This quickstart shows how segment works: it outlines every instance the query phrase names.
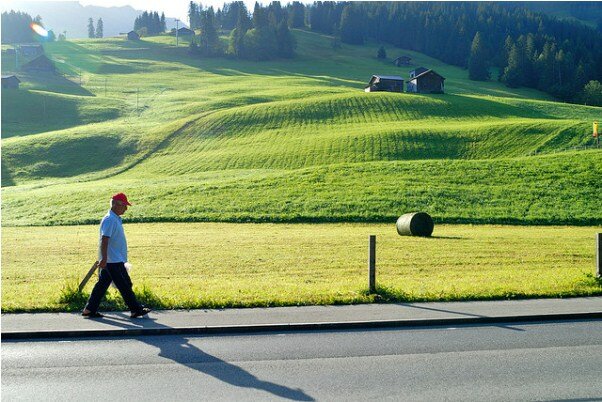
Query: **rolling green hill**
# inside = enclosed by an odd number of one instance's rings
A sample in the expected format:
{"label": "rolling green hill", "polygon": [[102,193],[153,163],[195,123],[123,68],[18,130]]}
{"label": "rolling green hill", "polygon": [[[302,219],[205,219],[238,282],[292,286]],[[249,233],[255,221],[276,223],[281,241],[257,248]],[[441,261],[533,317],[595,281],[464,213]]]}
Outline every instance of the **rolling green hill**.
{"label": "rolling green hill", "polygon": [[372,73],[407,76],[411,67],[401,69],[375,58],[377,45],[332,47],[330,37],[295,30],[299,45],[296,59],[257,63],[224,58],[203,60],[190,57],[184,47],[175,48],[172,37],[153,37],[134,44],[118,39],[47,43],[46,50],[65,76],[24,76],[21,91],[2,91],[2,221],[6,225],[95,223],[107,205],[97,201],[122,190],[133,198],[132,220],[146,221],[385,221],[411,210],[425,210],[439,221],[485,223],[602,224],[602,213],[595,207],[602,192],[602,150],[582,150],[591,143],[591,121],[602,118],[602,108],[557,103],[538,91],[509,89],[497,82],[469,82],[466,71],[410,51],[388,48],[389,57],[410,53],[416,66],[430,67],[446,77],[446,95],[424,95],[362,92]]}

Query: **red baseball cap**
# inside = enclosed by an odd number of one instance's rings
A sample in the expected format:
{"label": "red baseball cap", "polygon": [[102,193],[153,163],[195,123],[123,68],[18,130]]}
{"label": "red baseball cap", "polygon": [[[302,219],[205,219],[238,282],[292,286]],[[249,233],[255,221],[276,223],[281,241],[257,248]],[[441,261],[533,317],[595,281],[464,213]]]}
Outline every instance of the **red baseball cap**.
{"label": "red baseball cap", "polygon": [[114,200],[117,200],[122,202],[130,206],[132,205],[128,200],[125,194],[123,193],[119,193],[112,196],[113,201]]}

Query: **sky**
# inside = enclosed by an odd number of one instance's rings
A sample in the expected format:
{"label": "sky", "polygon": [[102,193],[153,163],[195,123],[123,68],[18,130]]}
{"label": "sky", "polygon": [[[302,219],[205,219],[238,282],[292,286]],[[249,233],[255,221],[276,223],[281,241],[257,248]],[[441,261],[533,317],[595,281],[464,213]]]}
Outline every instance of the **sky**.
{"label": "sky", "polygon": [[[190,0],[79,0],[78,2],[83,6],[91,5],[103,7],[116,7],[129,5],[137,10],[144,10],[161,12],[165,12],[165,15],[169,17],[177,17],[188,25],[188,18],[187,13]],[[224,3],[228,3],[234,0],[192,0],[197,4],[201,3],[205,7],[213,6],[214,9],[221,8]],[[252,11],[256,0],[243,0],[249,10]],[[269,4],[272,0],[259,0],[258,2],[263,5]],[[307,4],[313,3],[313,0],[297,0]],[[294,0],[280,0],[283,5],[293,1]],[[19,3],[19,0],[8,0],[8,3]],[[41,2],[50,1],[58,1],[56,0],[32,0]]]}
{"label": "sky", "polygon": [[[83,6],[92,5],[106,7],[129,5],[138,10],[149,10],[161,12],[165,12],[165,16],[176,17],[188,24],[188,18],[187,13],[190,0],[78,0]],[[230,2],[233,0],[195,0],[195,3],[201,3],[205,8],[212,6],[216,9],[222,7],[224,3]],[[244,0],[244,2],[251,12],[256,0]],[[260,4],[269,4],[270,1],[259,1]],[[281,0],[281,4],[287,4],[287,0]],[[310,1],[299,0],[304,3],[310,3]]]}

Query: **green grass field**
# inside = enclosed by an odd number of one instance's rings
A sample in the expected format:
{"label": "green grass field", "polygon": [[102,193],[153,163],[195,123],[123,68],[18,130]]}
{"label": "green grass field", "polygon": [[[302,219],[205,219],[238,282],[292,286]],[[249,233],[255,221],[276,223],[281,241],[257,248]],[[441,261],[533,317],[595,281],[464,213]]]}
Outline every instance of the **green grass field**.
{"label": "green grass field", "polygon": [[117,38],[49,43],[45,48],[65,76],[41,77],[23,76],[23,91],[2,91],[2,223],[9,226],[95,223],[104,206],[90,205],[119,189],[134,195],[138,208],[133,218],[138,221],[200,221],[261,222],[386,221],[407,210],[425,210],[440,222],[601,225],[602,215],[595,206],[601,187],[602,150],[576,150],[591,143],[591,122],[601,116],[601,108],[555,103],[538,91],[509,89],[497,82],[469,82],[466,71],[413,52],[388,49],[390,55],[409,53],[419,65],[433,68],[446,77],[446,95],[364,93],[362,89],[372,74],[397,74],[407,77],[410,67],[402,69],[375,58],[377,45],[332,47],[330,37],[295,30],[299,44],[296,59],[256,63],[229,59],[198,59],[188,56],[186,46],[175,47],[171,36],[153,37],[134,44]]}
{"label": "green grass field", "polygon": [[[602,283],[594,278],[594,234],[598,229],[590,227],[525,227],[478,225],[437,225],[432,238],[401,237],[396,233],[394,224],[303,224],[153,223],[149,224],[126,224],[135,290],[144,301],[156,308],[204,308],[356,303],[390,301],[464,300],[533,297],[560,297],[602,295]],[[59,226],[55,227],[4,228],[2,234],[2,312],[78,310],[82,307],[96,277],[86,287],[83,296],[73,291],[96,257],[97,228],[93,226]],[[368,295],[368,237],[371,233],[377,235],[377,295]],[[114,290],[103,308],[125,308]]]}
{"label": "green grass field", "polygon": [[[253,63],[228,58],[202,59],[189,57],[185,43],[176,49],[173,37],[159,36],[132,43],[116,38],[49,43],[44,46],[62,74],[17,74],[22,81],[21,90],[2,90],[2,311],[54,311],[80,309],[86,296],[72,291],[94,259],[98,221],[105,212],[110,194],[125,191],[134,204],[126,217],[137,291],[142,299],[157,308],[280,305],[569,296],[602,294],[599,281],[593,278],[593,235],[602,226],[602,149],[591,149],[591,121],[602,120],[602,108],[558,103],[539,91],[508,88],[498,82],[469,82],[467,71],[411,51],[387,48],[390,60],[402,54],[412,55],[415,66],[401,69],[375,58],[378,45],[331,47],[331,37],[295,30],[299,46],[295,59]],[[419,66],[430,67],[446,77],[444,95],[424,95],[362,92],[372,74],[402,75]],[[413,211],[427,211],[437,223],[434,239],[399,238],[392,225],[400,214]],[[368,234],[379,234],[379,294],[366,294],[366,248]],[[105,308],[123,308],[119,298],[111,296]],[[13,63],[2,61],[2,73],[11,73]]]}

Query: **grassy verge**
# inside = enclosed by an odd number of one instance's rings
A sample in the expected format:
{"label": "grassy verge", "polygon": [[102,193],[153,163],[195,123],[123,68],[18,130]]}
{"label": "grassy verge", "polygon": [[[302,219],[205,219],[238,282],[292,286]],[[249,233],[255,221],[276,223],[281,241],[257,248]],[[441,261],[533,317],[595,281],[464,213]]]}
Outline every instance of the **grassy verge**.
{"label": "grassy verge", "polygon": [[[145,302],[157,308],[205,308],[358,303],[381,301],[419,301],[581,296],[602,295],[602,284],[594,278],[594,234],[601,229],[592,227],[534,227],[447,225],[437,225],[432,239],[401,237],[396,234],[394,224],[287,224],[168,223],[164,224],[126,224],[135,290]],[[93,226],[72,226],[68,227],[4,227],[2,231],[2,312],[76,310],[82,307],[93,285],[89,283],[81,295],[75,291],[77,284],[95,259],[97,228]],[[377,295],[367,294],[367,246],[369,234],[377,234],[377,282],[380,289]],[[125,307],[113,289],[103,308],[116,309]]]}

